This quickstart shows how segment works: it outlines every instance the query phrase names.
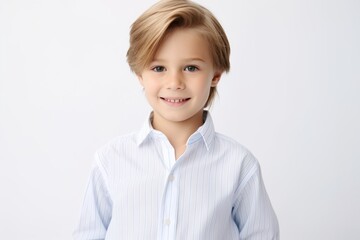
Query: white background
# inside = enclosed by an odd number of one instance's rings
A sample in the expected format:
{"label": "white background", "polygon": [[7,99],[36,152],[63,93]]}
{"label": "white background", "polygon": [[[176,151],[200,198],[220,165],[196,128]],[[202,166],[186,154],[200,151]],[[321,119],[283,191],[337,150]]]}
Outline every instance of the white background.
{"label": "white background", "polygon": [[[212,113],[217,130],[234,138],[251,150],[260,161],[266,186],[280,223],[282,240],[319,240],[360,239],[360,63],[360,2],[356,0],[277,0],[207,1],[197,1],[206,6],[218,17],[228,35],[232,48],[230,73],[222,78],[219,88],[219,96],[213,108]],[[130,72],[125,57],[128,46],[129,25],[155,0],[120,1],[110,0],[0,0],[0,233],[1,239],[28,240],[58,240],[71,239],[71,233],[78,218],[84,192],[95,150],[117,135],[138,130],[150,110],[134,75]]]}

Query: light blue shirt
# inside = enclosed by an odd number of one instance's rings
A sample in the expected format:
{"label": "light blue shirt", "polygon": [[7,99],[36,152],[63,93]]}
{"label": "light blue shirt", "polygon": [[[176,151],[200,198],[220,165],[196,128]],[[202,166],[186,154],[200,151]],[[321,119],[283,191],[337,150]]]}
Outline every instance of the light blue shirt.
{"label": "light blue shirt", "polygon": [[279,240],[279,229],[278,222],[265,189],[258,162],[248,150],[234,140],[215,132],[210,114],[206,111],[204,115],[205,122],[188,140],[185,152],[176,161],[174,150],[165,135],[153,129],[149,118],[138,133],[121,136],[116,138],[96,152],[94,165],[90,177],[85,196],[79,223],[73,235],[76,240],[104,239],[109,240],[231,240],[237,239],[258,240]]}

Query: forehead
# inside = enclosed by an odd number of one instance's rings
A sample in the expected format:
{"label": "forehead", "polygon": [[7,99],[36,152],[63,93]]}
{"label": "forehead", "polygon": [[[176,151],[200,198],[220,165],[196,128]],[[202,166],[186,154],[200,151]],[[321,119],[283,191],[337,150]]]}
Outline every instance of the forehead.
{"label": "forehead", "polygon": [[154,56],[154,60],[175,60],[190,59],[199,58],[208,61],[212,62],[209,45],[209,43],[199,30],[192,28],[177,28],[172,30],[168,33],[166,35],[160,44]]}

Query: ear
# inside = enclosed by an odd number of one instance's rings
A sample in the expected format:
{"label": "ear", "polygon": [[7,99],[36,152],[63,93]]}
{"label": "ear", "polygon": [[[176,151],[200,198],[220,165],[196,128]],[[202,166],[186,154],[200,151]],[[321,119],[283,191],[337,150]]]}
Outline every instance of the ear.
{"label": "ear", "polygon": [[213,78],[211,82],[211,87],[216,87],[221,78],[223,71],[217,71],[216,73],[215,71]]}
{"label": "ear", "polygon": [[137,75],[138,80],[142,87],[143,86],[144,88],[143,83],[143,79],[141,75]]}

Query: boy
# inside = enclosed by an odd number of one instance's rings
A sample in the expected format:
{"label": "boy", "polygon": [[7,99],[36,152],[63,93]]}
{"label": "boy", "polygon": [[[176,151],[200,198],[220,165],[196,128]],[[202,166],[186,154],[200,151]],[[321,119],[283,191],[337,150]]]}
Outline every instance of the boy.
{"label": "boy", "polygon": [[98,151],[86,193],[80,221],[74,235],[74,239],[104,239],[189,240],[194,239],[207,240],[211,239],[218,240],[244,239],[259,240],[279,239],[278,222],[264,187],[258,162],[249,151],[233,140],[215,132],[210,114],[204,109],[211,104],[221,75],[230,69],[229,59],[230,49],[227,38],[220,24],[208,10],[190,1],[180,0],[163,0],[154,5],[136,20],[132,26],[130,34],[130,45],[127,56],[130,67],[137,76],[149,103],[153,110],[140,132],[116,138]]}

